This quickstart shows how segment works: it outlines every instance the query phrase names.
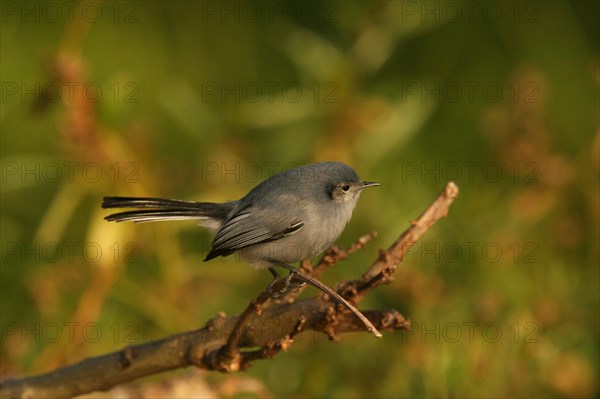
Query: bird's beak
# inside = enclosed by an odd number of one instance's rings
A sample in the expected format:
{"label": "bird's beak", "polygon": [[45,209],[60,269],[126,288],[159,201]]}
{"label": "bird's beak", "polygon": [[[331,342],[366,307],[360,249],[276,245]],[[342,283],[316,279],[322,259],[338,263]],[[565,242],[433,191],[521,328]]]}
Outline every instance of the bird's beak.
{"label": "bird's beak", "polygon": [[357,188],[360,190],[361,190],[368,187],[380,186],[381,184],[377,182],[362,182],[362,185]]}

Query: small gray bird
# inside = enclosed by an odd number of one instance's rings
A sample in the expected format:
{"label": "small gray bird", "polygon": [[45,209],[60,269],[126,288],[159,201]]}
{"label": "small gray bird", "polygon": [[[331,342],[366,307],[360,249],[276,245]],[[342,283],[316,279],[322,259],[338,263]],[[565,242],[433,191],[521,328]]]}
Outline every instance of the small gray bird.
{"label": "small gray bird", "polygon": [[[294,168],[273,176],[259,184],[240,200],[221,203],[213,203],[151,198],[117,197],[105,197],[102,204],[103,208],[144,208],[110,215],[104,218],[109,221],[124,221],[143,222],[193,219],[215,234],[210,251],[204,261],[220,256],[226,256],[238,251],[252,266],[269,269],[275,279],[267,289],[274,298],[286,291],[294,278],[303,284],[308,283],[328,294],[354,313],[376,337],[381,337],[379,331],[364,315],[332,289],[311,276],[305,275],[290,265],[319,254],[335,242],[349,221],[363,189],[380,184],[372,182],[362,182],[352,168],[340,162],[322,162]],[[275,266],[282,267],[289,271],[284,289],[278,292],[272,292],[272,287],[280,277]]]}
{"label": "small gray bird", "polygon": [[318,255],[335,242],[349,221],[363,189],[380,184],[372,182],[363,182],[352,168],[340,162],[321,162],[294,168],[273,176],[259,184],[240,200],[221,203],[213,203],[151,198],[117,197],[104,197],[102,208],[144,208],[108,215],[105,220],[120,222],[124,221],[145,222],[192,219],[215,234],[211,250],[204,261],[220,256],[226,256],[238,251],[252,266],[269,269],[274,276],[279,276],[273,266],[280,266],[292,271],[290,264]]}

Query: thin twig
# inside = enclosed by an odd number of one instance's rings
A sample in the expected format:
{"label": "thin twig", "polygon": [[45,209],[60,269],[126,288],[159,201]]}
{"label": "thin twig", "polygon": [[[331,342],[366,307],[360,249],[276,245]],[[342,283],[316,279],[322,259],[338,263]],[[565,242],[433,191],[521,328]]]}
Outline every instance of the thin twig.
{"label": "thin twig", "polygon": [[377,261],[373,263],[369,269],[359,278],[354,280],[344,282],[338,286],[337,290],[340,294],[354,303],[358,303],[364,296],[377,287],[381,285],[388,284],[392,281],[394,273],[398,265],[404,258],[408,251],[418,240],[422,238],[431,226],[448,214],[449,208],[454,201],[458,197],[459,191],[457,185],[453,182],[449,182],[436,199],[400,236],[387,250],[381,251]]}
{"label": "thin twig", "polygon": [[368,331],[372,333],[376,337],[381,339],[382,335],[372,323],[357,309],[349,303],[341,296],[335,291],[315,278],[306,275],[299,271],[296,271],[292,280],[296,279],[311,285],[316,288],[324,292],[344,306],[354,314],[364,324]]}
{"label": "thin twig", "polygon": [[[299,269],[302,272],[306,275],[318,278],[324,270],[347,258],[351,254],[363,248],[370,241],[377,236],[377,231],[372,231],[356,240],[351,246],[344,250],[335,245],[326,250],[318,263],[313,265],[310,260],[301,262]],[[291,303],[303,292],[307,285],[305,285],[293,290],[289,290],[275,302],[282,302]]]}

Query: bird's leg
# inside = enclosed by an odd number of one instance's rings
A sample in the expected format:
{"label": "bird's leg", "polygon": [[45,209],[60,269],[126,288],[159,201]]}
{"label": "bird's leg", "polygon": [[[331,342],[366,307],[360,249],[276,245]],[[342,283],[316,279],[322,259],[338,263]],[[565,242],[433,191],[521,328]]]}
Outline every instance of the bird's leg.
{"label": "bird's leg", "polygon": [[267,291],[272,295],[270,296],[276,297],[276,292],[273,291],[273,287],[274,285],[281,277],[280,275],[274,267],[269,267],[268,269],[271,274],[272,274],[273,278],[273,279],[269,284],[267,287]]}
{"label": "bird's leg", "polygon": [[299,273],[298,269],[295,268],[285,263],[278,263],[278,265],[286,269],[289,273],[287,277],[286,278],[286,291],[288,287],[293,289],[303,287],[306,283],[306,282],[299,280],[292,282],[292,279]]}
{"label": "bird's leg", "polygon": [[274,281],[279,279],[281,277],[280,275],[274,267],[269,267],[268,269],[269,271],[272,275],[274,279]]}
{"label": "bird's leg", "polygon": [[281,275],[278,272],[274,267],[269,267],[268,270],[273,275],[273,279],[267,288],[268,292],[271,294],[272,298],[277,298],[284,294],[287,290],[290,285],[290,282],[293,277],[291,273],[285,278],[285,286],[281,289],[276,291],[272,289],[276,283],[282,279]]}

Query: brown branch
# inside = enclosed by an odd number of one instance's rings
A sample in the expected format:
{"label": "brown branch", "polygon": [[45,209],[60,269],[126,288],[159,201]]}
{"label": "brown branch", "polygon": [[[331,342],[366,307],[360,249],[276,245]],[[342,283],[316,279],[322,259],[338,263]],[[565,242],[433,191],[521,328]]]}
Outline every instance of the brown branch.
{"label": "brown branch", "polygon": [[383,337],[377,329],[362,313],[335,291],[318,280],[301,272],[296,272],[294,275],[292,280],[297,280],[311,285],[317,288],[351,312],[363,323],[367,330],[372,333],[375,337],[379,338]]}
{"label": "brown branch", "polygon": [[[252,361],[271,358],[291,345],[294,339],[310,330],[324,333],[331,339],[337,339],[340,333],[364,331],[364,324],[353,314],[343,307],[319,296],[296,302],[294,296],[290,296],[283,302],[270,302],[268,307],[262,308],[270,295],[266,291],[254,300],[239,317],[227,317],[221,314],[208,322],[204,328],[170,336],[160,340],[128,347],[113,353],[85,359],[75,364],[57,369],[49,373],[20,379],[11,379],[0,382],[0,396],[16,398],[34,397],[41,398],[69,397],[100,390],[107,390],[116,385],[161,372],[194,365],[209,370],[228,372],[247,369]],[[458,188],[451,181],[432,205],[385,251],[381,251],[377,260],[359,279],[339,283],[337,293],[356,304],[369,292],[379,286],[392,281],[392,274],[409,249],[438,220],[447,214],[449,207],[458,194]],[[388,309],[362,312],[377,329],[392,331],[410,329],[410,322],[395,310]],[[361,248],[373,237],[373,232],[345,251],[335,248],[327,251],[322,261],[313,266],[302,265],[304,273],[314,276]],[[283,281],[278,281],[272,288],[276,290]]]}
{"label": "brown branch", "polygon": [[304,324],[306,323],[306,317],[302,314],[296,325],[290,334],[281,339],[278,340],[271,344],[270,343],[255,351],[244,352],[242,360],[241,369],[243,370],[247,369],[253,360],[270,359],[282,351],[286,351],[293,342],[294,338],[302,332]]}
{"label": "brown branch", "polygon": [[[280,279],[271,284],[254,299],[249,304],[239,317],[225,345],[211,358],[210,369],[227,372],[238,371],[244,364],[256,357],[242,356],[240,349],[240,341],[243,332],[250,320],[252,314],[257,314],[259,317],[262,313],[262,307],[267,301],[273,297],[273,292],[278,292],[287,284],[285,279]],[[339,303],[345,307],[359,319],[369,331],[373,333],[377,338],[381,338],[381,334],[373,324],[358,310],[341,297],[339,294],[316,279],[305,274],[297,270],[293,275],[291,282],[298,281],[309,284],[317,288],[336,300]],[[261,353],[265,354],[269,353],[271,357],[282,349],[284,349],[292,342],[291,338],[298,333],[305,321],[305,317],[301,317],[301,320],[292,334],[284,339],[277,341],[274,345],[269,344],[259,351],[255,352],[255,355]]]}
{"label": "brown branch", "polygon": [[[215,367],[220,359],[220,349],[225,343],[238,318],[220,316],[212,320],[202,329],[178,334],[156,341],[128,347],[122,350],[105,355],[85,359],[78,363],[41,375],[15,380],[4,380],[0,386],[0,397],[22,398],[27,397],[43,398],[70,397],[99,390],[106,390],[116,385],[161,372],[195,365],[206,370],[229,371],[246,369],[252,360],[271,357],[289,345],[291,338],[298,335],[297,329],[301,327],[304,332],[311,330],[325,332],[328,325],[326,318],[333,305],[318,298],[314,298],[290,304],[284,304],[264,309],[262,316],[252,314],[248,323],[240,335],[239,347],[248,348],[262,347],[261,353],[241,353],[236,367],[222,368]],[[408,329],[409,324],[400,313],[393,310],[366,312],[366,314],[378,328],[386,330]],[[336,330],[341,333],[365,330],[363,324],[350,313],[345,312],[336,314]],[[304,323],[298,328],[298,321],[304,319]],[[274,350],[264,349],[270,347]]]}
{"label": "brown branch", "polygon": [[257,298],[253,299],[238,318],[231,333],[228,338],[226,343],[217,353],[218,356],[211,357],[211,369],[227,372],[236,371],[240,369],[242,361],[242,357],[240,353],[240,341],[244,330],[250,321],[252,315],[255,314],[259,316],[262,314],[262,305],[272,297],[272,292],[277,292],[284,288],[285,280],[280,279],[261,292]]}
{"label": "brown branch", "polygon": [[449,182],[436,199],[415,221],[411,222],[411,226],[401,234],[399,238],[385,251],[380,251],[379,258],[360,278],[350,281],[346,281],[339,285],[337,289],[340,294],[354,303],[358,303],[367,294],[378,286],[391,283],[395,270],[410,248],[426,233],[428,229],[440,219],[448,214],[449,207],[458,196],[459,192],[457,185],[453,182]]}

